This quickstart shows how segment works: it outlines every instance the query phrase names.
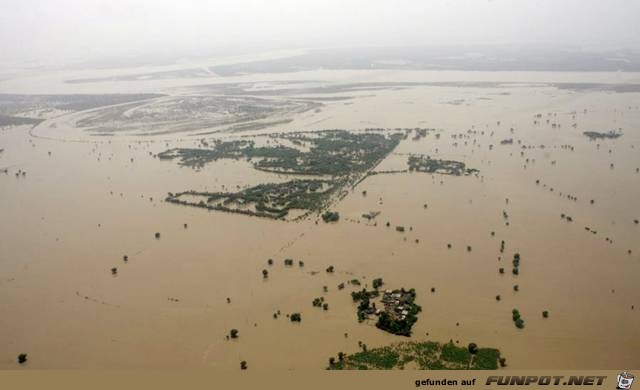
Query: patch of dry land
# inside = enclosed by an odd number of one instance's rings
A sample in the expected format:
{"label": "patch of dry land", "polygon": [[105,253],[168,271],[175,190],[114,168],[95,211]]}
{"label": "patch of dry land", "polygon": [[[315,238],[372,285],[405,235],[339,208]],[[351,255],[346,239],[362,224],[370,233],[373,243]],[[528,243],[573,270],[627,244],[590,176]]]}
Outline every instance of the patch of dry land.
{"label": "patch of dry land", "polygon": [[104,82],[99,74],[82,75],[83,83],[41,78],[40,90],[22,94],[17,80],[1,81],[0,114],[0,368],[62,369],[71,368],[354,369],[421,368],[562,369],[639,367],[640,336],[640,94],[634,73],[446,72],[392,70],[334,70],[228,75],[177,73],[150,79],[126,76]]}

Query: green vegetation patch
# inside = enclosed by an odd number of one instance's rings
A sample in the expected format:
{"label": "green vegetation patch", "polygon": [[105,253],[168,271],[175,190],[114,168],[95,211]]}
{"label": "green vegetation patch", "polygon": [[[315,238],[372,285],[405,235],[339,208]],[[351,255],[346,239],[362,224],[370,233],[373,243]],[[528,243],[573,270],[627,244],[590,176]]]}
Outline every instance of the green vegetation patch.
{"label": "green vegetation patch", "polygon": [[451,342],[444,345],[441,352],[441,356],[443,360],[448,362],[453,363],[464,365],[468,365],[471,359],[471,353],[465,348],[457,346]]}
{"label": "green vegetation patch", "polygon": [[[167,150],[158,154],[158,158],[165,160],[179,159],[179,164],[185,166],[197,168],[201,167],[208,163],[224,158],[229,159],[239,159],[248,155],[248,150],[253,149],[253,141],[241,140],[222,142],[221,141],[215,142],[213,148],[176,148]],[[205,147],[210,145],[205,141],[200,143]]]}
{"label": "green vegetation patch", "polygon": [[433,159],[428,156],[409,156],[408,161],[409,171],[412,171],[428,173],[435,173],[459,176],[479,173],[478,169],[467,168],[465,163],[452,160]]}
{"label": "green vegetation patch", "polygon": [[377,348],[367,349],[366,345],[362,345],[362,351],[349,355],[339,352],[337,359],[333,357],[329,359],[328,370],[357,370],[366,369],[381,370],[414,368],[424,370],[441,370],[445,369],[466,370],[470,369],[487,370],[494,370],[507,360],[501,357],[499,349],[491,348],[479,348],[475,354],[470,353],[468,349],[456,346],[452,342],[444,344],[430,341],[422,342],[403,342]]}
{"label": "green vegetation patch", "polygon": [[288,141],[301,148],[286,146],[281,144],[257,147],[253,140],[219,141],[204,148],[180,148],[170,149],[157,155],[162,159],[180,159],[179,164],[192,167],[201,167],[210,162],[223,158],[239,159],[246,158],[251,160],[255,169],[271,172],[287,174],[344,176],[356,173],[362,173],[374,167],[394,149],[402,138],[402,133],[396,133],[389,136],[378,132],[353,133],[343,130],[326,130],[312,133],[286,133],[269,136],[272,140],[278,142]]}
{"label": "green vegetation patch", "polygon": [[[178,160],[180,165],[196,168],[200,168],[209,163],[221,159],[245,159],[252,162],[254,169],[281,174],[323,176],[322,180],[297,180],[275,184],[263,184],[234,193],[216,193],[189,191],[169,195],[165,200],[172,203],[200,207],[212,210],[234,212],[248,215],[278,219],[285,219],[291,209],[304,210],[303,217],[314,211],[321,211],[329,206],[332,194],[362,178],[397,146],[404,134],[400,132],[388,135],[379,130],[354,133],[343,130],[327,130],[318,132],[273,134],[269,135],[266,146],[257,146],[254,140],[215,141],[211,145],[205,140],[200,141],[202,148],[175,148],[159,153],[158,158],[165,160]],[[339,213],[328,211],[321,216],[326,223],[339,221]],[[332,176],[329,181],[325,176]]]}
{"label": "green vegetation patch", "polygon": [[380,369],[393,369],[398,363],[400,355],[390,347],[383,347],[369,351],[357,353],[351,356],[351,361],[356,364],[361,365],[365,365],[369,368]]}
{"label": "green vegetation patch", "polygon": [[315,133],[295,133],[283,135],[283,138],[288,139],[295,143],[309,145],[309,150],[296,155],[286,154],[270,159],[264,159],[255,164],[255,168],[283,173],[326,175],[338,176],[364,172],[372,168],[388,155],[398,144],[402,137],[402,133],[396,133],[390,136],[376,132],[354,133],[342,130],[331,130]]}
{"label": "green vegetation patch", "polygon": [[498,364],[500,360],[500,350],[493,348],[480,348],[477,353],[473,356],[472,367],[470,368],[481,370],[494,370],[498,368]]}
{"label": "green vegetation patch", "polygon": [[189,191],[174,194],[169,193],[165,200],[172,203],[204,208],[210,210],[222,211],[275,219],[285,219],[291,210],[303,210],[306,214],[312,211],[319,210],[327,204],[331,196],[338,188],[335,181],[313,180],[295,180],[290,182],[262,184],[234,193],[214,192],[216,193]]}

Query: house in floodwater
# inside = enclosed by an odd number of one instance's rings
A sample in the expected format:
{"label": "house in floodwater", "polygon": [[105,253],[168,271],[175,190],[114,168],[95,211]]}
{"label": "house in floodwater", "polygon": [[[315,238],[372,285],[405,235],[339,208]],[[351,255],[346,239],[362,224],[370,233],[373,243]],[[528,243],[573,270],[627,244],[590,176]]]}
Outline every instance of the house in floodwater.
{"label": "house in floodwater", "polygon": [[415,298],[415,293],[413,290],[407,291],[403,289],[398,290],[385,290],[380,301],[384,304],[384,310],[378,310],[376,312],[379,316],[384,311],[394,320],[399,321],[405,320],[409,312],[409,306],[413,305],[413,301]]}

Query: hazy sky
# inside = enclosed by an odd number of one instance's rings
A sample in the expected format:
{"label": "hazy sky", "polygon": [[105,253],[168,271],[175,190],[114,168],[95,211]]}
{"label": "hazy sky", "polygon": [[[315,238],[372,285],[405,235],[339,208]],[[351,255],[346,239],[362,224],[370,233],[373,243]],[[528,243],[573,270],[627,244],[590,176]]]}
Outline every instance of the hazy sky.
{"label": "hazy sky", "polygon": [[640,32],[638,18],[640,14],[640,0],[308,0],[177,0],[0,0],[0,62],[37,61],[50,62],[86,60],[104,56],[137,55],[163,50],[187,51],[238,46],[264,48],[359,46],[520,43],[550,43],[590,45],[640,46]]}

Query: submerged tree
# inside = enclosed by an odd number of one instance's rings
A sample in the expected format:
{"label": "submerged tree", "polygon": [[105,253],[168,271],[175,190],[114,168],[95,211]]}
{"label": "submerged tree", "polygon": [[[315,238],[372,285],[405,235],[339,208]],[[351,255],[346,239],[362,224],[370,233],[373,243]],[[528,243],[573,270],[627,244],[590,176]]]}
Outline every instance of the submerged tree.
{"label": "submerged tree", "polygon": [[520,313],[518,309],[513,309],[512,311],[512,315],[513,321],[515,321],[521,317]]}
{"label": "submerged tree", "polygon": [[520,311],[519,313],[518,309],[513,309],[512,312],[512,318],[516,327],[520,329],[524,328],[524,321],[521,316]]}
{"label": "submerged tree", "polygon": [[339,213],[337,212],[326,211],[326,212],[322,214],[322,218],[325,223],[333,222],[337,222],[339,219]]}

